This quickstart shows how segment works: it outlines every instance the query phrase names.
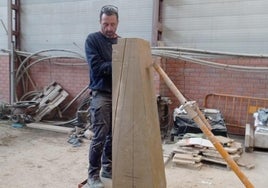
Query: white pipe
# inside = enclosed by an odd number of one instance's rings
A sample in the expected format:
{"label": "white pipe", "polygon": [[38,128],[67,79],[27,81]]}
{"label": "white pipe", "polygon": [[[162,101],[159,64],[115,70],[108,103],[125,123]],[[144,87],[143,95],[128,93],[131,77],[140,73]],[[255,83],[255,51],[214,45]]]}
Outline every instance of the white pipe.
{"label": "white pipe", "polygon": [[259,67],[247,66],[231,65],[218,63],[210,61],[203,60],[190,57],[183,55],[177,52],[177,53],[173,51],[172,52],[165,50],[153,50],[152,53],[152,55],[160,56],[163,57],[179,59],[183,60],[188,61],[199,64],[209,66],[216,68],[221,68],[227,70],[241,71],[252,72],[266,72],[268,71],[268,67]]}
{"label": "white pipe", "polygon": [[15,77],[14,66],[15,68],[14,63],[15,63],[14,58],[14,43],[12,40],[11,44],[11,48],[10,61],[10,104],[13,104],[15,101],[15,87],[16,89],[15,84],[16,86],[15,82],[15,78],[14,80]]}
{"label": "white pipe", "polygon": [[88,90],[88,86],[87,86],[81,90],[77,95],[76,97],[71,100],[73,101],[70,101],[68,105],[65,107],[64,108],[61,112],[64,113],[73,103],[75,101],[86,91]]}
{"label": "white pipe", "polygon": [[258,54],[240,53],[226,52],[218,51],[214,51],[198,49],[189,48],[177,47],[151,47],[152,50],[168,50],[173,51],[190,52],[206,54],[220,55],[231,56],[247,57],[262,58],[268,58],[268,55],[266,54]]}

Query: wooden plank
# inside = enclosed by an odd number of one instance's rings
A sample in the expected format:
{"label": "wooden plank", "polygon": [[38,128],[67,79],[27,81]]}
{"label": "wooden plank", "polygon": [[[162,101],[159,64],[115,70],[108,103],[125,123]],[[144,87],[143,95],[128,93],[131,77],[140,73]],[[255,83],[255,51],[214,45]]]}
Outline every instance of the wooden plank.
{"label": "wooden plank", "polygon": [[[212,158],[222,160],[224,160],[220,154],[219,153],[207,152],[202,152],[203,156]],[[233,154],[229,156],[235,161],[237,161],[240,157],[241,156],[237,154]]]}
{"label": "wooden plank", "polygon": [[176,165],[182,167],[182,166],[185,167],[193,169],[199,169],[201,168],[203,164],[201,162],[199,163],[195,163],[194,161],[190,161],[177,159],[172,159],[172,162]]}
{"label": "wooden plank", "polygon": [[233,142],[234,142],[234,140],[227,137],[221,136],[215,136],[219,141],[222,145],[227,145]]}
{"label": "wooden plank", "polygon": [[49,124],[41,123],[28,123],[30,124],[26,124],[26,126],[32,128],[45,130],[50,131],[62,133],[69,133],[67,134],[72,133],[70,132],[74,129],[72,128],[66,127],[53,125]]}
{"label": "wooden plank", "polygon": [[200,150],[196,150],[193,148],[194,149],[188,148],[189,149],[178,148],[174,148],[173,151],[174,153],[178,153],[189,154],[196,155],[200,153]]}
{"label": "wooden plank", "polygon": [[186,160],[190,161],[199,162],[201,161],[202,156],[198,155],[185,154],[177,153],[176,153],[173,158],[174,159]]}
{"label": "wooden plank", "polygon": [[247,163],[240,162],[238,159],[237,163],[239,166],[244,167],[248,169],[252,169],[255,168],[255,164],[247,162]]}
{"label": "wooden plank", "polygon": [[248,152],[253,152],[254,144],[254,132],[253,128],[254,130],[253,126],[249,125],[251,124],[246,124],[245,137],[245,151]]}
{"label": "wooden plank", "polygon": [[230,154],[240,153],[238,148],[230,147],[224,147],[225,150]]}
{"label": "wooden plank", "polygon": [[227,165],[227,162],[225,160],[217,158],[217,159],[209,157],[202,156],[202,161],[206,161],[218,164],[223,165]]}
{"label": "wooden plank", "polygon": [[190,165],[196,164],[195,161],[180,159],[175,159],[173,158],[172,162],[178,164],[192,164]]}
{"label": "wooden plank", "polygon": [[120,188],[130,187],[149,188],[165,188],[166,184],[160,130],[158,118],[156,95],[154,88],[152,70],[148,68],[152,61],[150,46],[148,42],[141,39],[128,39],[119,39],[118,44],[113,47],[113,187]]}
{"label": "wooden plank", "polygon": [[214,148],[214,147],[210,140],[201,138],[185,138],[187,139],[180,140],[178,143],[179,146],[188,146],[203,147]]}

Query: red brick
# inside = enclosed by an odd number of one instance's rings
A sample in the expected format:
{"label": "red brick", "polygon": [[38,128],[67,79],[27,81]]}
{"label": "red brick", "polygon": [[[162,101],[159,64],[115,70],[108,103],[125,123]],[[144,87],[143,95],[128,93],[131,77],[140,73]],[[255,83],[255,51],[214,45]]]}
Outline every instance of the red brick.
{"label": "red brick", "polygon": [[[188,62],[183,64],[178,64],[174,65],[174,60],[167,59],[167,61],[162,63],[166,70],[170,78],[174,83],[181,90],[180,86],[183,84],[185,85],[184,95],[192,98],[197,101],[203,101],[204,96],[210,93],[219,93],[239,95],[248,96],[256,96],[266,98],[268,97],[268,93],[267,89],[268,85],[268,73],[249,73],[245,72],[220,69],[198,65]],[[264,59],[250,58],[230,58],[228,59],[213,59],[213,61],[232,65],[257,66],[267,66],[268,60]],[[164,93],[167,95],[172,96],[169,90],[164,87],[160,86],[160,93]],[[256,93],[258,90],[263,92]],[[165,84],[163,81],[159,84]],[[266,92],[261,91],[266,89]]]}

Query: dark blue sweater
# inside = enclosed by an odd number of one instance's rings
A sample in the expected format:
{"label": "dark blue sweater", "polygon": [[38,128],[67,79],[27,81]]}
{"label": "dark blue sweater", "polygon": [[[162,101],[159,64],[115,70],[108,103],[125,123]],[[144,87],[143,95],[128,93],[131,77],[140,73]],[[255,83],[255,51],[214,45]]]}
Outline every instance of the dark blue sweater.
{"label": "dark blue sweater", "polygon": [[89,65],[90,70],[89,71],[90,80],[89,87],[92,90],[103,91],[111,93],[112,91],[112,44],[116,44],[117,42],[117,38],[113,39],[108,38],[104,36],[101,32],[97,32],[89,34],[85,42],[85,48],[86,58]]}

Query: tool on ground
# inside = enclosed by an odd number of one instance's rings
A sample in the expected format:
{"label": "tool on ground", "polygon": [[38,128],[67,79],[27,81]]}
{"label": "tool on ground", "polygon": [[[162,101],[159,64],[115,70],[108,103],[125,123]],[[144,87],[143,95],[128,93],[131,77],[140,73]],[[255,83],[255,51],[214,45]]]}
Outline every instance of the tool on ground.
{"label": "tool on ground", "polygon": [[34,108],[35,109],[38,105],[39,103],[35,101],[21,101],[11,104],[4,103],[0,101],[0,119],[8,119],[12,121],[13,123],[17,123],[22,124],[32,122],[33,120],[32,116],[30,115]]}
{"label": "tool on ground", "polygon": [[217,139],[210,130],[210,125],[204,116],[201,112],[196,102],[194,101],[187,101],[185,98],[170,79],[161,67],[157,63],[153,63],[152,65],[158,74],[162,77],[166,84],[172,92],[177,98],[184,107],[185,110],[189,115],[196,123],[212,143],[217,150],[235,173],[247,188],[251,188],[255,187],[253,185],[239,168],[235,161],[230,157],[228,153],[223,147]]}

